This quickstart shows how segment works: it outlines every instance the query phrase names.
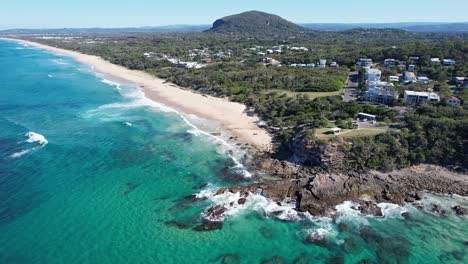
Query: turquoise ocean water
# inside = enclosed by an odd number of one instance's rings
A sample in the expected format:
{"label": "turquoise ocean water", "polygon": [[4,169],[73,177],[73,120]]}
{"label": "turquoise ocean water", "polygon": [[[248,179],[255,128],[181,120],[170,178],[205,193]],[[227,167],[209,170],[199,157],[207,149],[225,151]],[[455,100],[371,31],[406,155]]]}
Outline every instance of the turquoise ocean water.
{"label": "turquoise ocean water", "polygon": [[[0,263],[260,263],[268,259],[290,263],[362,263],[467,263],[468,221],[450,213],[444,217],[410,207],[383,205],[386,217],[382,219],[361,216],[347,203],[340,205],[337,220],[295,215],[278,219],[269,213],[277,209],[273,204],[258,196],[244,206],[229,211],[222,230],[199,232],[191,229],[203,220],[203,212],[211,203],[231,201],[232,197],[224,196],[196,202],[183,198],[194,193],[207,193],[216,187],[235,185],[245,173],[225,151],[226,146],[197,130],[177,113],[146,99],[136,87],[111,81],[69,58],[9,41],[0,41]],[[468,205],[466,199],[427,195],[422,206],[434,201],[448,210],[453,203]],[[309,244],[302,242],[309,232],[325,236],[323,243]],[[409,211],[409,217],[405,219],[399,215],[404,211]],[[339,223],[345,223],[348,228],[339,228]],[[245,178],[240,184],[253,180]],[[296,217],[297,221],[284,221]]]}

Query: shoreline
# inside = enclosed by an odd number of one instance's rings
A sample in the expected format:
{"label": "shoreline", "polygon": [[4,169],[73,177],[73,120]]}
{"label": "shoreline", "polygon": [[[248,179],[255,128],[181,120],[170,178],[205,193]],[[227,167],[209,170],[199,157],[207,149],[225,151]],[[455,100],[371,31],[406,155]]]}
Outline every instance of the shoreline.
{"label": "shoreline", "polygon": [[[256,116],[251,116],[246,113],[247,109],[245,105],[239,103],[231,102],[226,99],[214,97],[197,93],[168,82],[143,71],[135,70],[131,70],[119,65],[113,64],[97,56],[84,54],[74,51],[49,46],[35,42],[26,40],[10,38],[0,38],[0,39],[14,41],[46,50],[55,53],[66,55],[86,65],[91,66],[94,71],[116,79],[131,83],[138,86],[150,100],[166,105],[186,115],[194,115],[198,117],[216,122],[220,124],[220,130],[227,133],[223,138],[235,137],[237,142],[247,143],[258,151],[264,152],[268,152],[272,150],[272,137],[266,130],[262,129],[255,124],[261,120]],[[219,131],[207,131],[210,133]]]}

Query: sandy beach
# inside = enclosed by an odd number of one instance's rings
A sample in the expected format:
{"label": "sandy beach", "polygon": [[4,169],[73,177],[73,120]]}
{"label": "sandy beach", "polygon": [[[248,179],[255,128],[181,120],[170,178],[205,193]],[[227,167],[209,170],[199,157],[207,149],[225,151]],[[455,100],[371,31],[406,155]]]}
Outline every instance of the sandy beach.
{"label": "sandy beach", "polygon": [[90,66],[97,72],[122,80],[135,84],[141,87],[147,97],[153,100],[169,106],[185,114],[192,114],[202,118],[215,121],[219,123],[222,131],[226,132],[230,135],[237,137],[240,142],[248,143],[260,151],[267,151],[271,150],[272,137],[266,132],[255,124],[259,121],[258,117],[247,115],[246,110],[246,106],[239,103],[229,102],[228,100],[200,94],[179,87],[162,79],[153,76],[143,71],[131,70],[121,66],[113,64],[99,57],[68,50],[53,47],[29,41],[14,39],[7,39],[18,41],[25,44],[44,49],[57,53],[67,55],[82,63]]}

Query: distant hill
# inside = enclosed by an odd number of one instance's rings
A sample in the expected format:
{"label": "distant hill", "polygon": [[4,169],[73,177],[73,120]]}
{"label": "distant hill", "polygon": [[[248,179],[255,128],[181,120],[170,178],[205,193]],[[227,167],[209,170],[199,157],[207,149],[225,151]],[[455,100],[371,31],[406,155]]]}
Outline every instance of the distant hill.
{"label": "distant hill", "polygon": [[209,29],[211,25],[170,25],[166,26],[146,27],[113,28],[72,28],[50,29],[18,29],[0,30],[0,34],[57,34],[61,35],[66,34],[78,34],[101,33],[134,33],[157,32],[200,32]]}
{"label": "distant hill", "polygon": [[240,14],[224,17],[215,21],[211,29],[207,30],[207,32],[212,32],[226,34],[258,34],[262,35],[287,34],[304,32],[309,30],[275,15],[257,11],[249,11]]}
{"label": "distant hill", "polygon": [[306,28],[317,30],[326,31],[340,31],[358,28],[375,29],[382,29],[387,28],[400,29],[412,32],[468,32],[468,23],[464,22],[460,23],[451,23],[417,22],[405,22],[401,23],[353,23],[349,24],[341,23],[305,23],[300,25]]}

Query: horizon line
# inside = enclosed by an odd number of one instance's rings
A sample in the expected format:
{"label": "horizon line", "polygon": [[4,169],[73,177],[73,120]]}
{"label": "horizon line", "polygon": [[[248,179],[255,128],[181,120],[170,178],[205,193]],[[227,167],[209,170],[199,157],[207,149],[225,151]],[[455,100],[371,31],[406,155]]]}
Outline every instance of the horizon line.
{"label": "horizon line", "polygon": [[[203,23],[199,24],[169,24],[149,26],[148,25],[144,26],[111,26],[107,27],[103,26],[85,27],[53,27],[31,28],[22,28],[20,27],[16,28],[12,28],[0,29],[0,31],[15,30],[45,30],[68,29],[110,29],[133,28],[152,28],[163,27],[200,26],[208,26],[213,24],[211,23]],[[349,25],[360,25],[364,24],[373,25],[396,24],[418,23],[421,24],[464,24],[468,23],[468,21],[448,22],[439,21],[435,22],[423,21],[407,21],[403,22],[292,22],[299,25],[306,24],[326,24]]]}

